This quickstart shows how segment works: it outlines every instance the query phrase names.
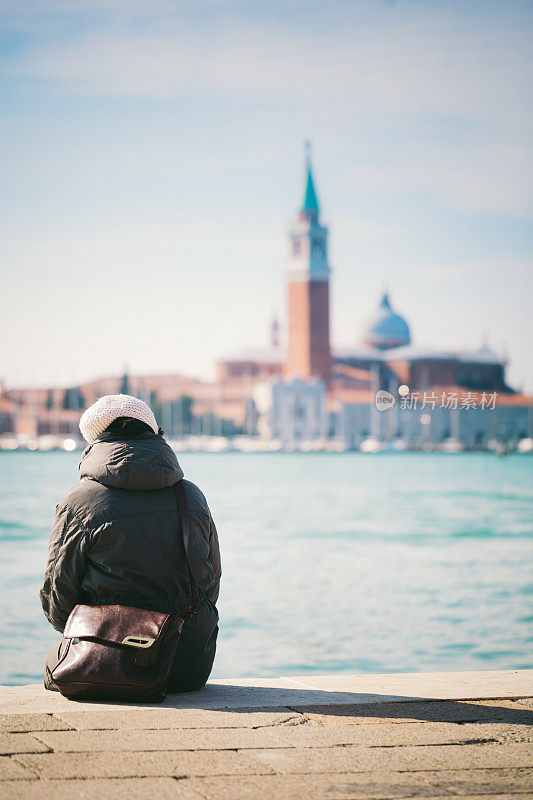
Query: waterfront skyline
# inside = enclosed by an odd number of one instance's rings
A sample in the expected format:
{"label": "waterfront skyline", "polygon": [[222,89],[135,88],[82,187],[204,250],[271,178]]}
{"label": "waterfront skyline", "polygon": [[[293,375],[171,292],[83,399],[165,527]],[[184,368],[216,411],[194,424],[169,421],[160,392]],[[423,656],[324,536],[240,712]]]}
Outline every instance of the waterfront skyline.
{"label": "waterfront skyline", "polygon": [[531,13],[526,4],[482,3],[346,3],[259,6],[154,3],[148,16],[137,3],[59,2],[5,4],[3,22],[4,167],[2,232],[8,303],[2,303],[2,339],[9,342],[0,370],[8,385],[74,384],[103,374],[176,372],[210,377],[214,360],[243,345],[264,345],[273,311],[286,323],[284,284],[286,232],[298,200],[302,168],[302,139],[312,137],[319,196],[331,233],[333,307],[332,340],[339,345],[355,345],[385,285],[416,332],[416,344],[462,349],[480,346],[486,334],[493,349],[508,351],[510,385],[532,389],[528,288],[531,260],[531,163],[529,90]]}

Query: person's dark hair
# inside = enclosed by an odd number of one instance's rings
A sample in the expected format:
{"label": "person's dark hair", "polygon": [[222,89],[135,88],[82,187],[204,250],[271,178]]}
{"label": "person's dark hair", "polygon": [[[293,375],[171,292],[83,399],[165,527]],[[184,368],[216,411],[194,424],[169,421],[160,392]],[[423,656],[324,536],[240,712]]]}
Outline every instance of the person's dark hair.
{"label": "person's dark hair", "polygon": [[107,427],[103,433],[117,435],[126,438],[136,438],[147,433],[154,433],[153,429],[146,423],[134,418],[128,417],[118,417]]}

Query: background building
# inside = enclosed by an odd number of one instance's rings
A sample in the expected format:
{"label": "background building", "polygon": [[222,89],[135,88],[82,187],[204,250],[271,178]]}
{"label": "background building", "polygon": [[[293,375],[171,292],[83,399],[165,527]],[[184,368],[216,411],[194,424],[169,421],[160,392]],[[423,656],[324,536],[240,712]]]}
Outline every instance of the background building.
{"label": "background building", "polygon": [[309,147],[307,144],[305,185],[301,204],[296,221],[289,233],[290,252],[287,272],[288,292],[288,336],[284,375],[289,378],[298,377],[302,378],[319,377],[328,386],[330,381],[331,364],[329,306],[329,286],[330,270],[328,262],[328,229],[319,223],[319,206],[311,166]]}
{"label": "background building", "polygon": [[[359,342],[348,348],[336,348],[330,342],[330,269],[328,257],[328,228],[321,223],[319,203],[309,149],[307,144],[302,199],[288,236],[286,343],[284,347],[278,319],[272,321],[268,346],[263,350],[242,350],[216,362],[216,379],[211,382],[177,374],[107,376],[77,386],[11,389],[0,385],[0,437],[16,437],[21,443],[45,436],[79,436],[78,423],[82,410],[104,394],[121,392],[135,394],[150,403],[168,438],[252,436],[287,448],[335,445],[348,448],[379,449],[385,446],[417,448],[485,448],[498,442],[511,443],[533,437],[533,400],[513,390],[505,380],[506,361],[485,344],[477,349],[455,352],[415,346],[408,322],[394,309],[389,293],[384,293]],[[376,401],[377,393],[385,393],[383,406]]]}

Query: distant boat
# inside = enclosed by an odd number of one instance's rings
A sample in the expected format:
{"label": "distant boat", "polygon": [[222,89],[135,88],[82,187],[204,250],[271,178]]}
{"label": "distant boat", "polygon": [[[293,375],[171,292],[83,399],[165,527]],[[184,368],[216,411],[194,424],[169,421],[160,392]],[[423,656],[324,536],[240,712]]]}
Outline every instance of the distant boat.
{"label": "distant boat", "polygon": [[360,447],[360,451],[366,453],[376,453],[380,452],[385,449],[385,445],[378,440],[377,438],[373,437],[368,437],[362,441]]}
{"label": "distant boat", "polygon": [[527,437],[519,440],[516,448],[518,453],[524,454],[533,452],[533,438]]}
{"label": "distant boat", "polygon": [[463,443],[457,439],[452,437],[443,441],[439,448],[440,452],[447,453],[458,453],[464,451],[465,448]]}

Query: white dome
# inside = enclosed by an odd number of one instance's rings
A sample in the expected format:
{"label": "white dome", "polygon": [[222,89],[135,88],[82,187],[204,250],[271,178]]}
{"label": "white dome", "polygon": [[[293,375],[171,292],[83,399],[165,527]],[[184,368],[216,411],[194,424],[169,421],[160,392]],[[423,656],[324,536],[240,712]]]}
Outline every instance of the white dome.
{"label": "white dome", "polygon": [[396,313],[391,308],[389,298],[386,292],[381,299],[378,311],[368,324],[364,335],[363,342],[368,346],[380,349],[385,349],[408,345],[411,340],[409,326],[403,317]]}

